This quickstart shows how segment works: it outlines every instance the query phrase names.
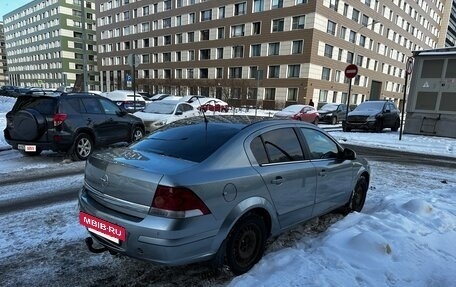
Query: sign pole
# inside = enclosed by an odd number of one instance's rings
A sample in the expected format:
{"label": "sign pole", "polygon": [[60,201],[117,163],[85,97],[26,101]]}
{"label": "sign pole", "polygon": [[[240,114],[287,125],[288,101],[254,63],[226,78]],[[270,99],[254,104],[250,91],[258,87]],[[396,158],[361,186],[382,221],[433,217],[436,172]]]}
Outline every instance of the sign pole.
{"label": "sign pole", "polygon": [[346,111],[346,115],[345,122],[343,122],[343,130],[345,131],[344,125],[345,123],[348,119],[349,108],[350,102],[351,92],[352,82],[352,78],[354,78],[358,73],[358,68],[355,64],[351,64],[347,66],[345,70],[345,75],[349,80],[348,95],[347,100]]}
{"label": "sign pole", "polygon": [[402,106],[402,110],[400,126],[399,139],[400,140],[401,140],[403,131],[403,127],[405,111],[406,94],[407,90],[408,80],[409,75],[412,73],[413,65],[413,57],[409,57],[407,60],[406,69],[405,80],[403,97]]}

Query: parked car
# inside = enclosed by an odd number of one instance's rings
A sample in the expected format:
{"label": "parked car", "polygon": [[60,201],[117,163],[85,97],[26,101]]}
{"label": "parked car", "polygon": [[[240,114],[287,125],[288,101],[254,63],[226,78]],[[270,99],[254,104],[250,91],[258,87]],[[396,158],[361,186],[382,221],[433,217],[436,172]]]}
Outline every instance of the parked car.
{"label": "parked car", "polygon": [[325,122],[334,125],[341,121],[345,120],[346,117],[347,107],[345,104],[339,103],[328,103],[324,105],[318,110],[320,123],[321,122]]}
{"label": "parked car", "polygon": [[187,102],[183,102],[175,99],[171,100],[164,99],[148,103],[143,111],[137,112],[133,114],[142,119],[145,126],[146,132],[151,132],[165,125],[175,121],[183,118],[187,118],[197,116],[201,113],[193,106]]}
{"label": "parked car", "polygon": [[[139,142],[128,147],[94,154],[88,159],[85,170],[85,183],[79,194],[80,223],[88,229],[90,236],[86,240],[89,250],[96,252],[108,251],[167,265],[178,265],[201,261],[213,260],[216,266],[226,263],[234,274],[245,273],[261,259],[268,238],[276,236],[298,224],[336,209],[346,212],[359,211],[363,208],[371,175],[368,163],[353,151],[342,146],[326,132],[312,124],[290,120],[261,120],[257,117],[226,115],[214,115],[205,119],[200,117],[177,121],[158,130]],[[102,248],[93,245],[95,240]]]}
{"label": "parked car", "polygon": [[273,117],[279,119],[291,119],[303,121],[313,123],[316,125],[319,123],[319,114],[315,108],[313,106],[300,104],[294,104],[296,105],[291,105],[276,113],[275,113]]}
{"label": "parked car", "polygon": [[229,110],[229,104],[219,99],[210,97],[204,97],[202,98],[194,98],[198,100],[192,100],[192,105],[196,106],[199,111],[205,112],[209,111],[216,112],[228,112]]}
{"label": "parked car", "polygon": [[152,96],[151,94],[150,100],[153,101],[162,100],[166,98],[171,96],[171,94],[153,94]]}
{"label": "parked car", "polygon": [[400,126],[400,113],[393,101],[381,100],[378,101],[366,101],[357,106],[353,111],[349,112],[347,120],[343,124],[343,131],[350,131],[353,129],[358,129],[373,130],[380,133],[385,128],[391,128],[392,131],[397,131]]}
{"label": "parked car", "polygon": [[7,96],[12,97],[14,96],[13,93],[16,88],[18,88],[19,87],[8,85],[4,86],[3,85],[0,89],[0,95],[3,96]]}
{"label": "parked car", "polygon": [[101,95],[111,100],[115,103],[120,107],[121,107],[130,113],[132,113],[143,110],[146,104],[145,100],[143,98],[140,94],[133,91],[127,90],[114,90],[114,91],[102,93]]}
{"label": "parked car", "polygon": [[103,97],[87,93],[81,93],[61,94],[57,93],[49,95],[31,95],[19,96],[11,111],[6,114],[7,125],[4,131],[4,138],[9,145],[27,155],[38,155],[44,150],[69,153],[76,160],[85,160],[93,152],[94,147],[121,142],[131,142],[139,140],[144,134],[144,125],[140,119],[122,110],[111,101]]}

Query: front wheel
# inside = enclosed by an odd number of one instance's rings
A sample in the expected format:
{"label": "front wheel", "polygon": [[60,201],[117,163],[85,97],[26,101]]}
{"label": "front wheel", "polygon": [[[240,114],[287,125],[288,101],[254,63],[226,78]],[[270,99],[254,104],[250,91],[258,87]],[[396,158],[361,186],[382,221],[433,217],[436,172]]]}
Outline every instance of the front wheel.
{"label": "front wheel", "polygon": [[90,136],[84,133],[78,135],[74,143],[72,153],[72,158],[75,160],[87,160],[87,159],[93,151],[93,141]]}
{"label": "front wheel", "polygon": [[352,192],[352,194],[348,203],[344,206],[343,211],[344,214],[347,214],[351,212],[360,212],[362,209],[364,205],[366,199],[368,187],[368,183],[366,178],[362,175],[358,180]]}
{"label": "front wheel", "polygon": [[239,221],[230,232],[227,238],[226,253],[226,258],[227,264],[235,275],[240,275],[248,271],[260,260],[263,255],[265,247],[267,233],[266,229],[266,225],[264,221],[260,216],[254,214],[250,214],[238,220]]}
{"label": "front wheel", "polygon": [[338,121],[337,117],[335,116],[334,115],[331,119],[331,123],[332,125],[336,125]]}
{"label": "front wheel", "polygon": [[319,119],[320,118],[316,117],[313,122],[314,125],[318,125],[319,123]]}

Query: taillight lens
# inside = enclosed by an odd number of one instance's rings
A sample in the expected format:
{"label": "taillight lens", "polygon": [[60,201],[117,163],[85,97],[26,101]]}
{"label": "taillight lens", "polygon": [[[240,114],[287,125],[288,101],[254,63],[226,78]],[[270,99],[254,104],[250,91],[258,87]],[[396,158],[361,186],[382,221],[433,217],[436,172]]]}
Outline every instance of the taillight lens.
{"label": "taillight lens", "polygon": [[54,123],[54,127],[56,127],[62,124],[67,118],[67,114],[61,113],[57,113],[59,114],[55,114],[53,118]]}
{"label": "taillight lens", "polygon": [[175,218],[183,218],[211,214],[208,208],[194,192],[186,188],[178,187],[168,187],[159,185],[155,193],[150,212],[151,214]]}

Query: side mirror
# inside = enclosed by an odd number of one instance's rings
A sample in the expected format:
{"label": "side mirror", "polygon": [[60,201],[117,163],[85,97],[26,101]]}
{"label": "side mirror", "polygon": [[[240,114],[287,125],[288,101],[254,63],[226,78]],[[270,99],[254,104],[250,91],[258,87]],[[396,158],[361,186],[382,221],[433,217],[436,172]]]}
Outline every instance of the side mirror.
{"label": "side mirror", "polygon": [[349,148],[344,148],[343,153],[343,158],[349,160],[355,160],[356,158],[356,152]]}

